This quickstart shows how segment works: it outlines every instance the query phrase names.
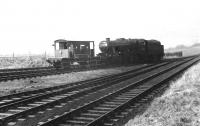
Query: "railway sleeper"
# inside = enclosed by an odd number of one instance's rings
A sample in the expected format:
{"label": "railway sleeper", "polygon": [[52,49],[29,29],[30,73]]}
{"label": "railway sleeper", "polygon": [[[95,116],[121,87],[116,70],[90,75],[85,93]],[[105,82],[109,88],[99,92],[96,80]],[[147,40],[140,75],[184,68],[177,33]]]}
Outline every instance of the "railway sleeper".
{"label": "railway sleeper", "polygon": [[49,102],[42,101],[38,101],[33,103],[40,104],[45,104]]}
{"label": "railway sleeper", "polygon": [[7,102],[1,101],[0,100],[0,104],[3,104]]}
{"label": "railway sleeper", "polygon": [[[14,100],[18,100],[22,98],[19,97],[15,97],[11,98],[12,102]],[[37,95],[35,94],[31,94],[31,96]]]}
{"label": "railway sleeper", "polygon": [[119,95],[120,96],[128,96],[131,95],[129,96],[137,95],[137,93],[136,92],[132,92],[128,91],[129,92],[125,92]]}
{"label": "railway sleeper", "polygon": [[74,120],[83,121],[89,122],[94,120],[96,118],[88,117],[81,116],[73,118]]}
{"label": "railway sleeper", "polygon": [[51,99],[43,99],[42,101],[47,102],[51,102],[55,100]]}
{"label": "railway sleeper", "polygon": [[0,101],[4,103],[6,102],[10,102],[14,100],[11,99],[7,99]]}
{"label": "railway sleeper", "polygon": [[56,100],[63,99],[61,97],[53,96],[54,97],[50,97],[49,99],[55,101]]}
{"label": "railway sleeper", "polygon": [[31,103],[29,104],[28,105],[28,106],[35,107],[40,106],[42,104],[35,103]]}
{"label": "railway sleeper", "polygon": [[111,123],[104,123],[104,126],[113,126],[115,124]]}
{"label": "railway sleeper", "polygon": [[8,110],[8,113],[14,113],[12,114],[18,113],[24,111],[21,109],[12,109]]}
{"label": "railway sleeper", "polygon": [[81,116],[91,117],[95,117],[95,118],[100,116],[100,114],[90,113],[82,113]]}
{"label": "railway sleeper", "polygon": [[75,125],[73,126],[80,125],[86,125],[88,123],[84,121],[74,120],[68,120],[64,123],[69,124],[71,124],[72,126]]}
{"label": "railway sleeper", "polygon": [[14,114],[8,113],[0,113],[0,119],[1,119],[5,117],[13,115]]}
{"label": "railway sleeper", "polygon": [[[59,99],[64,98],[67,96],[65,95],[57,95],[59,96],[55,96],[55,98],[61,98]],[[69,96],[69,95],[68,94],[68,96]]]}
{"label": "railway sleeper", "polygon": [[108,101],[104,102],[105,104],[116,105],[121,105],[123,103],[121,102],[115,102]]}
{"label": "railway sleeper", "polygon": [[113,108],[107,107],[102,107],[98,106],[100,107],[95,107],[92,109],[97,110],[107,110],[108,111],[112,109]]}
{"label": "railway sleeper", "polygon": [[21,106],[23,107],[17,107],[18,109],[27,110],[33,108],[31,107],[25,107]]}
{"label": "railway sleeper", "polygon": [[15,126],[16,124],[16,122],[10,122],[6,125],[9,126]]}
{"label": "railway sleeper", "polygon": [[[60,124],[57,126],[72,126],[74,125],[68,124]],[[76,124],[75,126],[82,126],[84,125],[80,125]]]}
{"label": "railway sleeper", "polygon": [[[119,97],[115,98],[115,100],[119,100],[124,101],[131,99],[130,98],[123,96],[125,97],[121,96],[117,96]],[[131,96],[131,98],[132,98],[132,97]]]}
{"label": "railway sleeper", "polygon": [[114,108],[118,106],[119,105],[113,104],[101,104],[100,107],[105,107]]}
{"label": "railway sleeper", "polygon": [[128,100],[133,98],[137,96],[120,96],[121,99],[125,99]]}
{"label": "railway sleeper", "polygon": [[101,110],[87,110],[88,113],[101,114],[107,113],[107,111]]}

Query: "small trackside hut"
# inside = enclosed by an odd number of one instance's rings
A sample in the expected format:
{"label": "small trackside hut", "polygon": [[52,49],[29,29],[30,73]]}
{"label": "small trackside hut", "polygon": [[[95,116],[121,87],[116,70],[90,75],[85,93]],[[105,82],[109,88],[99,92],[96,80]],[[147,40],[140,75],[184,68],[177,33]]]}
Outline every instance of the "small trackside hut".
{"label": "small trackside hut", "polygon": [[95,50],[94,45],[94,41],[72,41],[61,39],[54,41],[53,47],[54,45],[55,58],[49,58],[47,61],[52,64],[57,68],[68,68],[84,66],[88,66],[93,58],[94,58],[95,53],[94,52]]}

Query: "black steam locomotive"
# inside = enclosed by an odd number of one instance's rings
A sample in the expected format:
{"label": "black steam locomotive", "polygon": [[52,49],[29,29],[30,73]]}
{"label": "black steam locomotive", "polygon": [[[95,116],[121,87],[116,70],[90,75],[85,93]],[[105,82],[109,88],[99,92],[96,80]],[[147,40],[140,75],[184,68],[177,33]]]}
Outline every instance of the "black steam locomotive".
{"label": "black steam locomotive", "polygon": [[69,41],[61,39],[55,41],[53,47],[54,45],[55,53],[55,58],[50,58],[46,61],[48,62],[57,68],[72,68],[89,67],[108,64],[110,65],[115,64],[131,64],[141,62],[156,62],[161,60],[164,55],[164,48],[159,41],[155,40],[135,39],[126,39],[122,38],[111,41],[109,37],[105,41],[101,41],[99,44],[99,49],[102,51],[96,56],[94,56],[94,41]]}
{"label": "black steam locomotive", "polygon": [[108,62],[113,63],[118,63],[123,64],[141,62],[153,62],[160,61],[164,55],[164,48],[159,41],[155,40],[136,39],[126,39],[122,38],[111,41],[110,38],[107,38],[106,41],[101,41],[99,45],[99,47],[102,53],[101,52],[100,56],[106,57]]}

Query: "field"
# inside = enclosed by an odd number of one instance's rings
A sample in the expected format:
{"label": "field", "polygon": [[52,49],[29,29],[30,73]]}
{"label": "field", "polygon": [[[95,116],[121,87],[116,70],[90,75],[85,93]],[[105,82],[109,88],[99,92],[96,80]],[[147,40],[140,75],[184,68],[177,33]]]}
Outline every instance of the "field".
{"label": "field", "polygon": [[13,57],[0,57],[0,69],[5,69],[9,68],[7,69],[18,68],[25,68],[29,67],[27,68],[34,67],[45,67],[50,65],[46,62],[46,57],[41,55],[38,56],[29,56]]}
{"label": "field", "polygon": [[198,64],[192,67],[187,71],[184,73],[182,77],[177,80],[172,82],[169,89],[160,97],[154,99],[154,101],[148,106],[147,110],[128,122],[125,126],[200,126],[200,63],[198,63]]}

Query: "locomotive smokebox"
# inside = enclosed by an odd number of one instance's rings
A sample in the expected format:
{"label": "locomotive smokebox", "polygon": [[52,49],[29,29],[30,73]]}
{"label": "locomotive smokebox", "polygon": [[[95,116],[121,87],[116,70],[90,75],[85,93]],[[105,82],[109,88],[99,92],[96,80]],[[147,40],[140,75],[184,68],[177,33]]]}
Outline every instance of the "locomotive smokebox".
{"label": "locomotive smokebox", "polygon": [[108,43],[110,42],[110,38],[106,38],[106,41],[101,41],[99,44],[99,48],[101,51],[101,52],[105,53],[107,51],[108,47]]}

